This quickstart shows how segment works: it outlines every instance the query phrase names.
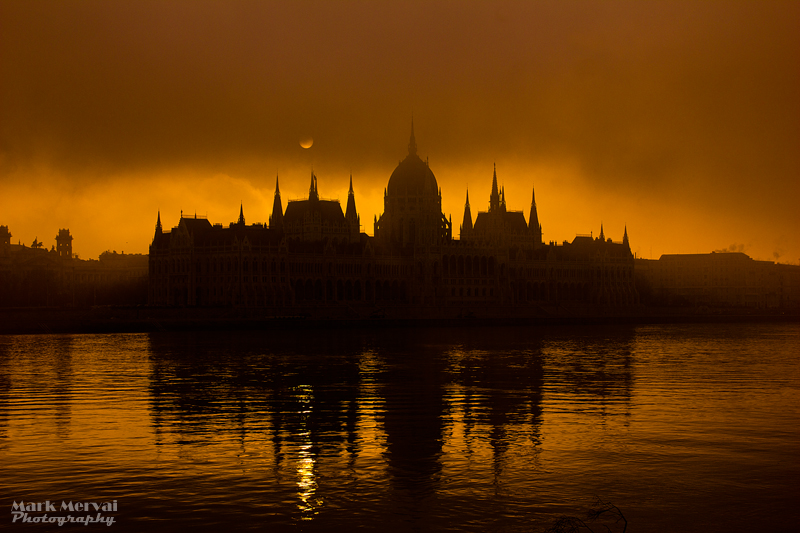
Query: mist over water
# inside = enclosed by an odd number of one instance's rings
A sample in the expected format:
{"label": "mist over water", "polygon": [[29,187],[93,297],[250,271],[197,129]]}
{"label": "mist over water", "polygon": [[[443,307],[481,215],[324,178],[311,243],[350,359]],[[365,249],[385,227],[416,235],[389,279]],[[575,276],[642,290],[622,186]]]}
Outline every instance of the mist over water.
{"label": "mist over water", "polygon": [[[13,501],[118,501],[115,530],[236,529],[333,531],[350,529],[543,531],[561,515],[583,515],[597,496],[620,507],[633,531],[791,531],[798,524],[800,425],[799,325],[711,325],[618,327],[502,328],[300,332],[163,333],[122,335],[0,336],[0,502],[9,510]],[[37,529],[35,524],[12,524],[12,529]]]}

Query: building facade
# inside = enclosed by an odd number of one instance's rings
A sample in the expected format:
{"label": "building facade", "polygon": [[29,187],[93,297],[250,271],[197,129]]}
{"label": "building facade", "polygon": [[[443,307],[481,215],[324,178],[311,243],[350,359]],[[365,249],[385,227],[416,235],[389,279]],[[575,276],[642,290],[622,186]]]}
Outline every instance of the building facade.
{"label": "building facade", "polygon": [[727,307],[737,307],[757,309],[782,308],[800,308],[800,266],[755,260],[740,252],[713,253],[705,254],[664,254],[657,260],[635,259],[637,283],[647,302],[656,305]]}
{"label": "building facade", "polygon": [[148,259],[146,255],[104,252],[97,259],[85,260],[77,258],[72,251],[73,237],[68,229],[60,229],[55,238],[56,244],[49,249],[37,238],[29,247],[21,243],[12,244],[9,228],[3,224],[0,228],[0,307],[67,307],[101,305],[128,305],[145,304],[147,300]]}
{"label": "building facade", "polygon": [[452,224],[441,211],[441,190],[429,165],[418,156],[413,126],[407,154],[391,175],[385,191],[384,212],[374,220],[374,237],[362,232],[351,180],[345,213],[337,201],[320,199],[316,176],[312,173],[308,199],[289,202],[284,212],[277,180],[270,224],[246,224],[242,207],[238,221],[225,227],[197,217],[182,217],[171,231],[163,230],[159,213],[149,256],[150,303],[161,306],[226,306],[263,308],[267,313],[339,317],[394,316],[398,317],[499,316],[521,316],[606,306],[616,307],[636,305],[638,300],[633,278],[633,259],[626,232],[621,243],[604,237],[578,236],[571,242],[544,244],[534,198],[527,223],[523,213],[506,210],[504,190],[497,188],[496,169],[492,181],[488,212],[479,212],[473,225],[468,196],[459,239],[453,237]]}

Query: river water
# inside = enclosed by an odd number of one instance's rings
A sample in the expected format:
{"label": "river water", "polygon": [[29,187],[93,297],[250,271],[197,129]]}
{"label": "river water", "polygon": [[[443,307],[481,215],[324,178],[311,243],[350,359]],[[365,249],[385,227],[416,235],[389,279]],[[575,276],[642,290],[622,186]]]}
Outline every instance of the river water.
{"label": "river water", "polygon": [[[628,521],[628,531],[798,531],[800,523],[800,326],[795,324],[714,324],[613,327],[410,329],[319,331],[0,336],[0,501],[6,510],[0,520],[13,531],[42,529],[35,523],[14,522],[14,502],[55,502],[61,517],[61,502],[116,502],[111,528],[124,531],[229,530],[544,531],[563,515],[582,517],[597,498],[617,506]],[[66,523],[60,529],[98,530],[106,525]],[[599,519],[615,532],[623,529],[608,513]]]}

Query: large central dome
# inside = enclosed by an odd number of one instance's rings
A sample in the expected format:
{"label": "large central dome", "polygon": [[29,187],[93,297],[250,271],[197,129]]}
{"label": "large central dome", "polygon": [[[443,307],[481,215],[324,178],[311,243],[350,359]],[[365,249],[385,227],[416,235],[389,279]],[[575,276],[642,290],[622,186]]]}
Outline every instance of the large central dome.
{"label": "large central dome", "polygon": [[441,211],[441,197],[436,179],[427,164],[418,156],[412,120],[412,127],[407,157],[400,162],[390,177],[384,199],[384,213],[375,220],[375,236],[385,243],[402,247],[410,246],[430,245],[449,241],[451,237],[451,224]]}
{"label": "large central dome", "polygon": [[400,162],[390,177],[387,188],[388,195],[396,197],[401,196],[423,196],[427,194],[438,195],[438,185],[434,175],[426,163],[417,155],[417,151],[412,122],[412,128],[408,156]]}

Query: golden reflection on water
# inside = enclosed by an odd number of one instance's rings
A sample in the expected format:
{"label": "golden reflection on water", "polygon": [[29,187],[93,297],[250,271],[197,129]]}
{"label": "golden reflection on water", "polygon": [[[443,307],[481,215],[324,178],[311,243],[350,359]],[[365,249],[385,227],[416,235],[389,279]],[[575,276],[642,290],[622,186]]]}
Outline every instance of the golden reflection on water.
{"label": "golden reflection on water", "polygon": [[[297,467],[298,480],[297,481],[299,502],[298,507],[301,513],[301,520],[312,520],[319,513],[319,509],[323,504],[323,499],[316,497],[316,492],[318,487],[315,474],[315,466],[316,462],[312,449],[313,445],[308,439],[306,444],[300,446]],[[306,433],[307,438],[311,433]]]}
{"label": "golden reflection on water", "polygon": [[98,460],[101,453],[111,450],[116,452],[116,465],[138,464],[142,457],[136,453],[153,443],[151,421],[147,408],[147,338],[141,335],[118,334],[105,336],[105,341],[97,340],[101,336],[76,335],[9,336],[2,338],[4,345],[0,355],[8,364],[0,365],[0,383],[7,383],[10,394],[5,400],[9,423],[7,427],[15,447],[22,449],[29,460],[36,460],[40,449],[51,449],[51,460],[78,457],[86,461]]}
{"label": "golden reflection on water", "polygon": [[312,440],[311,431],[307,429],[307,422],[313,414],[314,392],[312,385],[302,384],[295,388],[295,396],[300,406],[301,420],[306,429],[297,435],[299,441],[301,442],[298,447],[296,468],[297,476],[298,497],[299,501],[297,505],[301,515],[301,521],[313,520],[323,503],[323,499],[315,497],[318,487],[315,473],[316,459],[315,444]]}
{"label": "golden reflection on water", "polygon": [[[795,328],[789,341],[755,332],[746,352],[720,335],[708,339],[678,330],[670,339],[667,327],[614,337],[577,335],[506,345],[493,349],[444,342],[348,351],[265,352],[260,345],[251,352],[229,349],[226,338],[189,348],[184,338],[169,336],[162,346],[148,341],[146,336],[0,337],[0,400],[0,434],[8,461],[0,469],[0,486],[13,482],[13,495],[39,497],[43,478],[82,496],[101,487],[115,497],[126,483],[144,495],[163,489],[185,505],[207,506],[207,499],[247,493],[268,520],[309,521],[326,526],[332,517],[357,516],[371,520],[413,514],[416,520],[401,525],[433,529],[445,522],[428,522],[438,514],[497,530],[535,512],[560,512],[561,502],[601,492],[634,507],[658,506],[645,497],[653,486],[677,499],[686,482],[702,491],[712,485],[729,486],[727,495],[709,503],[719,509],[748,498],[734,466],[749,453],[753,482],[767,484],[778,478],[760,474],[778,464],[770,453],[751,452],[747,433],[772,438],[777,427],[793,438],[783,421],[797,416],[778,396],[797,399],[797,367],[783,361],[763,362],[761,343],[772,342],[783,359],[799,337]],[[480,522],[489,513],[509,519],[502,523]],[[56,482],[66,472],[83,476]],[[183,479],[198,481],[189,490]],[[776,405],[788,412],[779,417]]]}

